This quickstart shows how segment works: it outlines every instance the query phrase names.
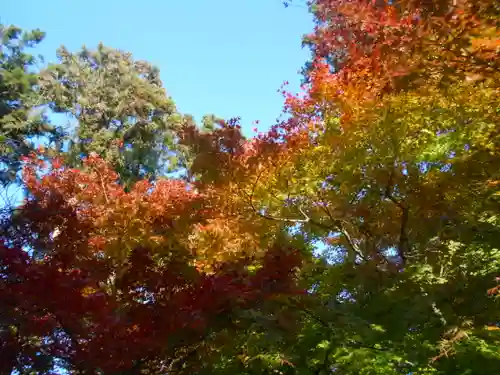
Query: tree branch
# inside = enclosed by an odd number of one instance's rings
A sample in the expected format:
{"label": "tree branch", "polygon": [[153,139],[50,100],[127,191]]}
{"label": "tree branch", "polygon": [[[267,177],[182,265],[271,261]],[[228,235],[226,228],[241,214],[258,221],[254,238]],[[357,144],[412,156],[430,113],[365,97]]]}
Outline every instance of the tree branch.
{"label": "tree branch", "polygon": [[107,191],[106,187],[104,183],[103,177],[99,170],[97,168],[93,169],[95,170],[99,177],[101,186],[103,190],[103,193],[105,198],[106,204],[108,204],[110,203],[109,200],[107,193]]}
{"label": "tree branch", "polygon": [[408,248],[408,239],[406,229],[409,217],[409,211],[407,206],[393,196],[392,192],[394,184],[394,175],[395,171],[392,169],[389,179],[388,184],[386,188],[384,196],[401,209],[402,215],[400,229],[399,241],[397,249],[398,249],[398,253],[404,265],[406,262],[406,255]]}
{"label": "tree branch", "polygon": [[328,217],[332,221],[333,225],[331,229],[335,229],[339,231],[343,235],[352,251],[354,255],[357,255],[363,259],[365,258],[361,250],[357,244],[353,240],[351,236],[343,224],[341,219],[335,218],[330,211],[326,206],[321,205],[321,207]]}
{"label": "tree branch", "polygon": [[[266,213],[259,212],[255,206],[254,207],[253,202],[250,202],[252,208],[257,214],[263,218],[270,220],[277,221],[293,223],[306,223],[311,222],[310,218],[306,215],[303,219],[295,218],[285,218],[264,214]],[[299,208],[299,209],[303,215],[304,214],[302,209]]]}
{"label": "tree branch", "polygon": [[299,210],[303,217],[302,219],[285,218],[277,217],[272,215],[268,215],[259,211],[255,206],[253,202],[254,198],[255,190],[261,176],[264,170],[261,170],[256,179],[252,187],[251,193],[249,197],[249,202],[251,207],[255,213],[264,218],[269,220],[285,222],[294,223],[306,223],[311,221],[309,217],[300,207]]}
{"label": "tree branch", "polygon": [[254,204],[254,196],[256,187],[264,170],[259,172],[253,185],[251,193],[249,197],[249,203],[254,212],[263,218],[268,220],[292,223],[309,223],[318,227],[329,231],[334,230],[338,230],[346,240],[350,249],[354,259],[358,256],[365,260],[364,256],[358,245],[353,240],[353,239],[345,227],[342,223],[342,220],[333,217],[333,216],[327,208],[322,206],[322,208],[331,220],[334,225],[328,225],[311,219],[307,213],[299,205],[297,208],[304,218],[285,218],[266,214],[257,209]]}

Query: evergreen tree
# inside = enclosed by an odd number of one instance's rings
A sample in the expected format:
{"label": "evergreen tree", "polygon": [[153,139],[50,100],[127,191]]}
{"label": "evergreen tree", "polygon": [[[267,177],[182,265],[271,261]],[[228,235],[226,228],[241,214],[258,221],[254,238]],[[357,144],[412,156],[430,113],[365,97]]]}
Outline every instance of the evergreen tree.
{"label": "evergreen tree", "polygon": [[43,40],[45,34],[39,30],[34,30],[30,32],[24,32],[16,26],[0,25],[0,164],[0,182],[5,185],[17,180],[17,173],[21,165],[21,158],[34,150],[33,139],[40,136],[47,136],[49,140],[56,141],[61,135],[58,129],[49,124],[43,112],[42,101],[37,91],[38,79],[36,68],[37,58],[26,52],[26,48],[33,48]]}
{"label": "evergreen tree", "polygon": [[122,184],[128,187],[141,178],[152,178],[167,171],[169,167],[168,162],[176,140],[175,131],[182,121],[182,117],[177,113],[175,105],[162,86],[159,70],[147,62],[134,60],[131,54],[100,45],[94,51],[84,47],[77,53],[71,53],[63,46],[58,51],[59,63],[50,65],[42,74],[41,90],[53,111],[71,115],[77,120],[77,124],[71,135],[66,161],[72,166],[80,166],[83,158],[93,152],[101,156],[113,166],[119,174]]}

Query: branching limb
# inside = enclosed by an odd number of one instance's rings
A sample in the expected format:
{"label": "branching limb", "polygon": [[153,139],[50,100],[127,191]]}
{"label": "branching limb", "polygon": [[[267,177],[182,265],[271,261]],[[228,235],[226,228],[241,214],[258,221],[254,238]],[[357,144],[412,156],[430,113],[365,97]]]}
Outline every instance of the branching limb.
{"label": "branching limb", "polygon": [[253,211],[260,216],[264,218],[269,220],[285,222],[294,223],[306,223],[311,221],[309,217],[300,207],[299,210],[303,217],[304,218],[284,218],[266,214],[256,208],[254,202],[254,197],[256,188],[262,174],[264,170],[261,170],[256,179],[252,187],[251,195],[248,197],[250,205]]}
{"label": "branching limb", "polygon": [[392,192],[394,184],[394,168],[390,175],[388,184],[386,188],[384,196],[392,202],[399,207],[402,213],[400,229],[399,241],[398,248],[398,253],[404,265],[406,262],[406,255],[408,250],[408,246],[407,227],[409,216],[409,212],[408,207],[399,200],[394,197]]}
{"label": "branching limb", "polygon": [[100,183],[103,190],[103,193],[105,198],[106,204],[109,204],[110,202],[108,197],[107,192],[106,186],[105,186],[103,177],[99,170],[96,168],[94,169],[98,175],[99,179],[100,179]]}
{"label": "branching limb", "polygon": [[349,232],[345,227],[344,223],[341,219],[335,218],[328,208],[322,204],[321,207],[326,214],[334,225],[329,229],[333,229],[339,231],[343,235],[347,242],[350,249],[354,255],[357,255],[363,259],[365,259],[363,253],[359,247],[354,241]]}

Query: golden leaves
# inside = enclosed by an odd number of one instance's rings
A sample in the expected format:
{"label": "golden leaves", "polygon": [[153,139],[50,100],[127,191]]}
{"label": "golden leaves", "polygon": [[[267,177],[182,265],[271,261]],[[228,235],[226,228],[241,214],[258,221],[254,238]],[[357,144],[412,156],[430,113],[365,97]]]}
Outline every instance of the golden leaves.
{"label": "golden leaves", "polygon": [[[59,203],[75,212],[77,220],[88,227],[87,249],[95,257],[105,256],[117,264],[125,265],[131,253],[138,247],[145,247],[170,259],[177,257],[192,259],[192,263],[201,271],[210,272],[227,262],[258,258],[266,252],[268,243],[261,242],[262,226],[248,215],[247,196],[241,192],[241,185],[229,184],[217,186],[203,185],[196,189],[180,180],[159,179],[153,183],[142,181],[135,184],[129,192],[125,192],[117,181],[117,176],[104,161],[95,155],[91,155],[85,162],[84,171],[68,170],[60,166],[42,177],[37,177],[35,168],[31,169],[32,182],[30,186],[32,193],[39,198],[37,203],[48,206],[55,195],[63,200]],[[265,166],[260,166],[259,173],[269,172]],[[67,232],[67,228],[61,227],[61,233]],[[241,170],[251,179],[253,175]]]}
{"label": "golden leaves", "polygon": [[229,261],[236,261],[251,257],[258,256],[260,251],[263,254],[264,250],[259,244],[258,233],[245,227],[245,221],[235,216],[227,218],[223,217],[208,220],[205,224],[196,226],[189,239],[189,246],[195,257],[195,264],[198,269],[209,272],[219,265]]}

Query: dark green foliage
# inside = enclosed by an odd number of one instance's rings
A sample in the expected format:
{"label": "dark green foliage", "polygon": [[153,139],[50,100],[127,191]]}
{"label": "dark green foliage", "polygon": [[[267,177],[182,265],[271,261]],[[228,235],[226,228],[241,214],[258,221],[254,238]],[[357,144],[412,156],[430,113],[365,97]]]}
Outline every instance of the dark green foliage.
{"label": "dark green foliage", "polygon": [[49,140],[55,141],[59,136],[58,130],[49,124],[43,113],[43,103],[37,92],[38,76],[35,69],[37,60],[34,56],[26,52],[26,48],[33,48],[43,40],[45,34],[39,30],[24,32],[16,26],[0,25],[0,143],[0,182],[5,185],[16,180],[16,175],[21,165],[21,158],[33,150],[33,138],[39,136],[47,136]]}
{"label": "dark green foliage", "polygon": [[131,54],[106,47],[102,44],[92,51],[84,47],[79,53],[71,53],[62,46],[58,51],[59,63],[51,65],[42,74],[41,88],[43,95],[55,112],[68,114],[76,118],[77,124],[72,133],[67,160],[72,166],[80,166],[82,157],[92,152],[99,154],[112,164],[120,175],[123,184],[129,186],[141,178],[152,178],[165,171],[170,154],[176,142],[175,133],[182,121],[182,117],[177,112],[173,101],[167,94],[160,79],[159,70],[145,61],[134,61]]}

